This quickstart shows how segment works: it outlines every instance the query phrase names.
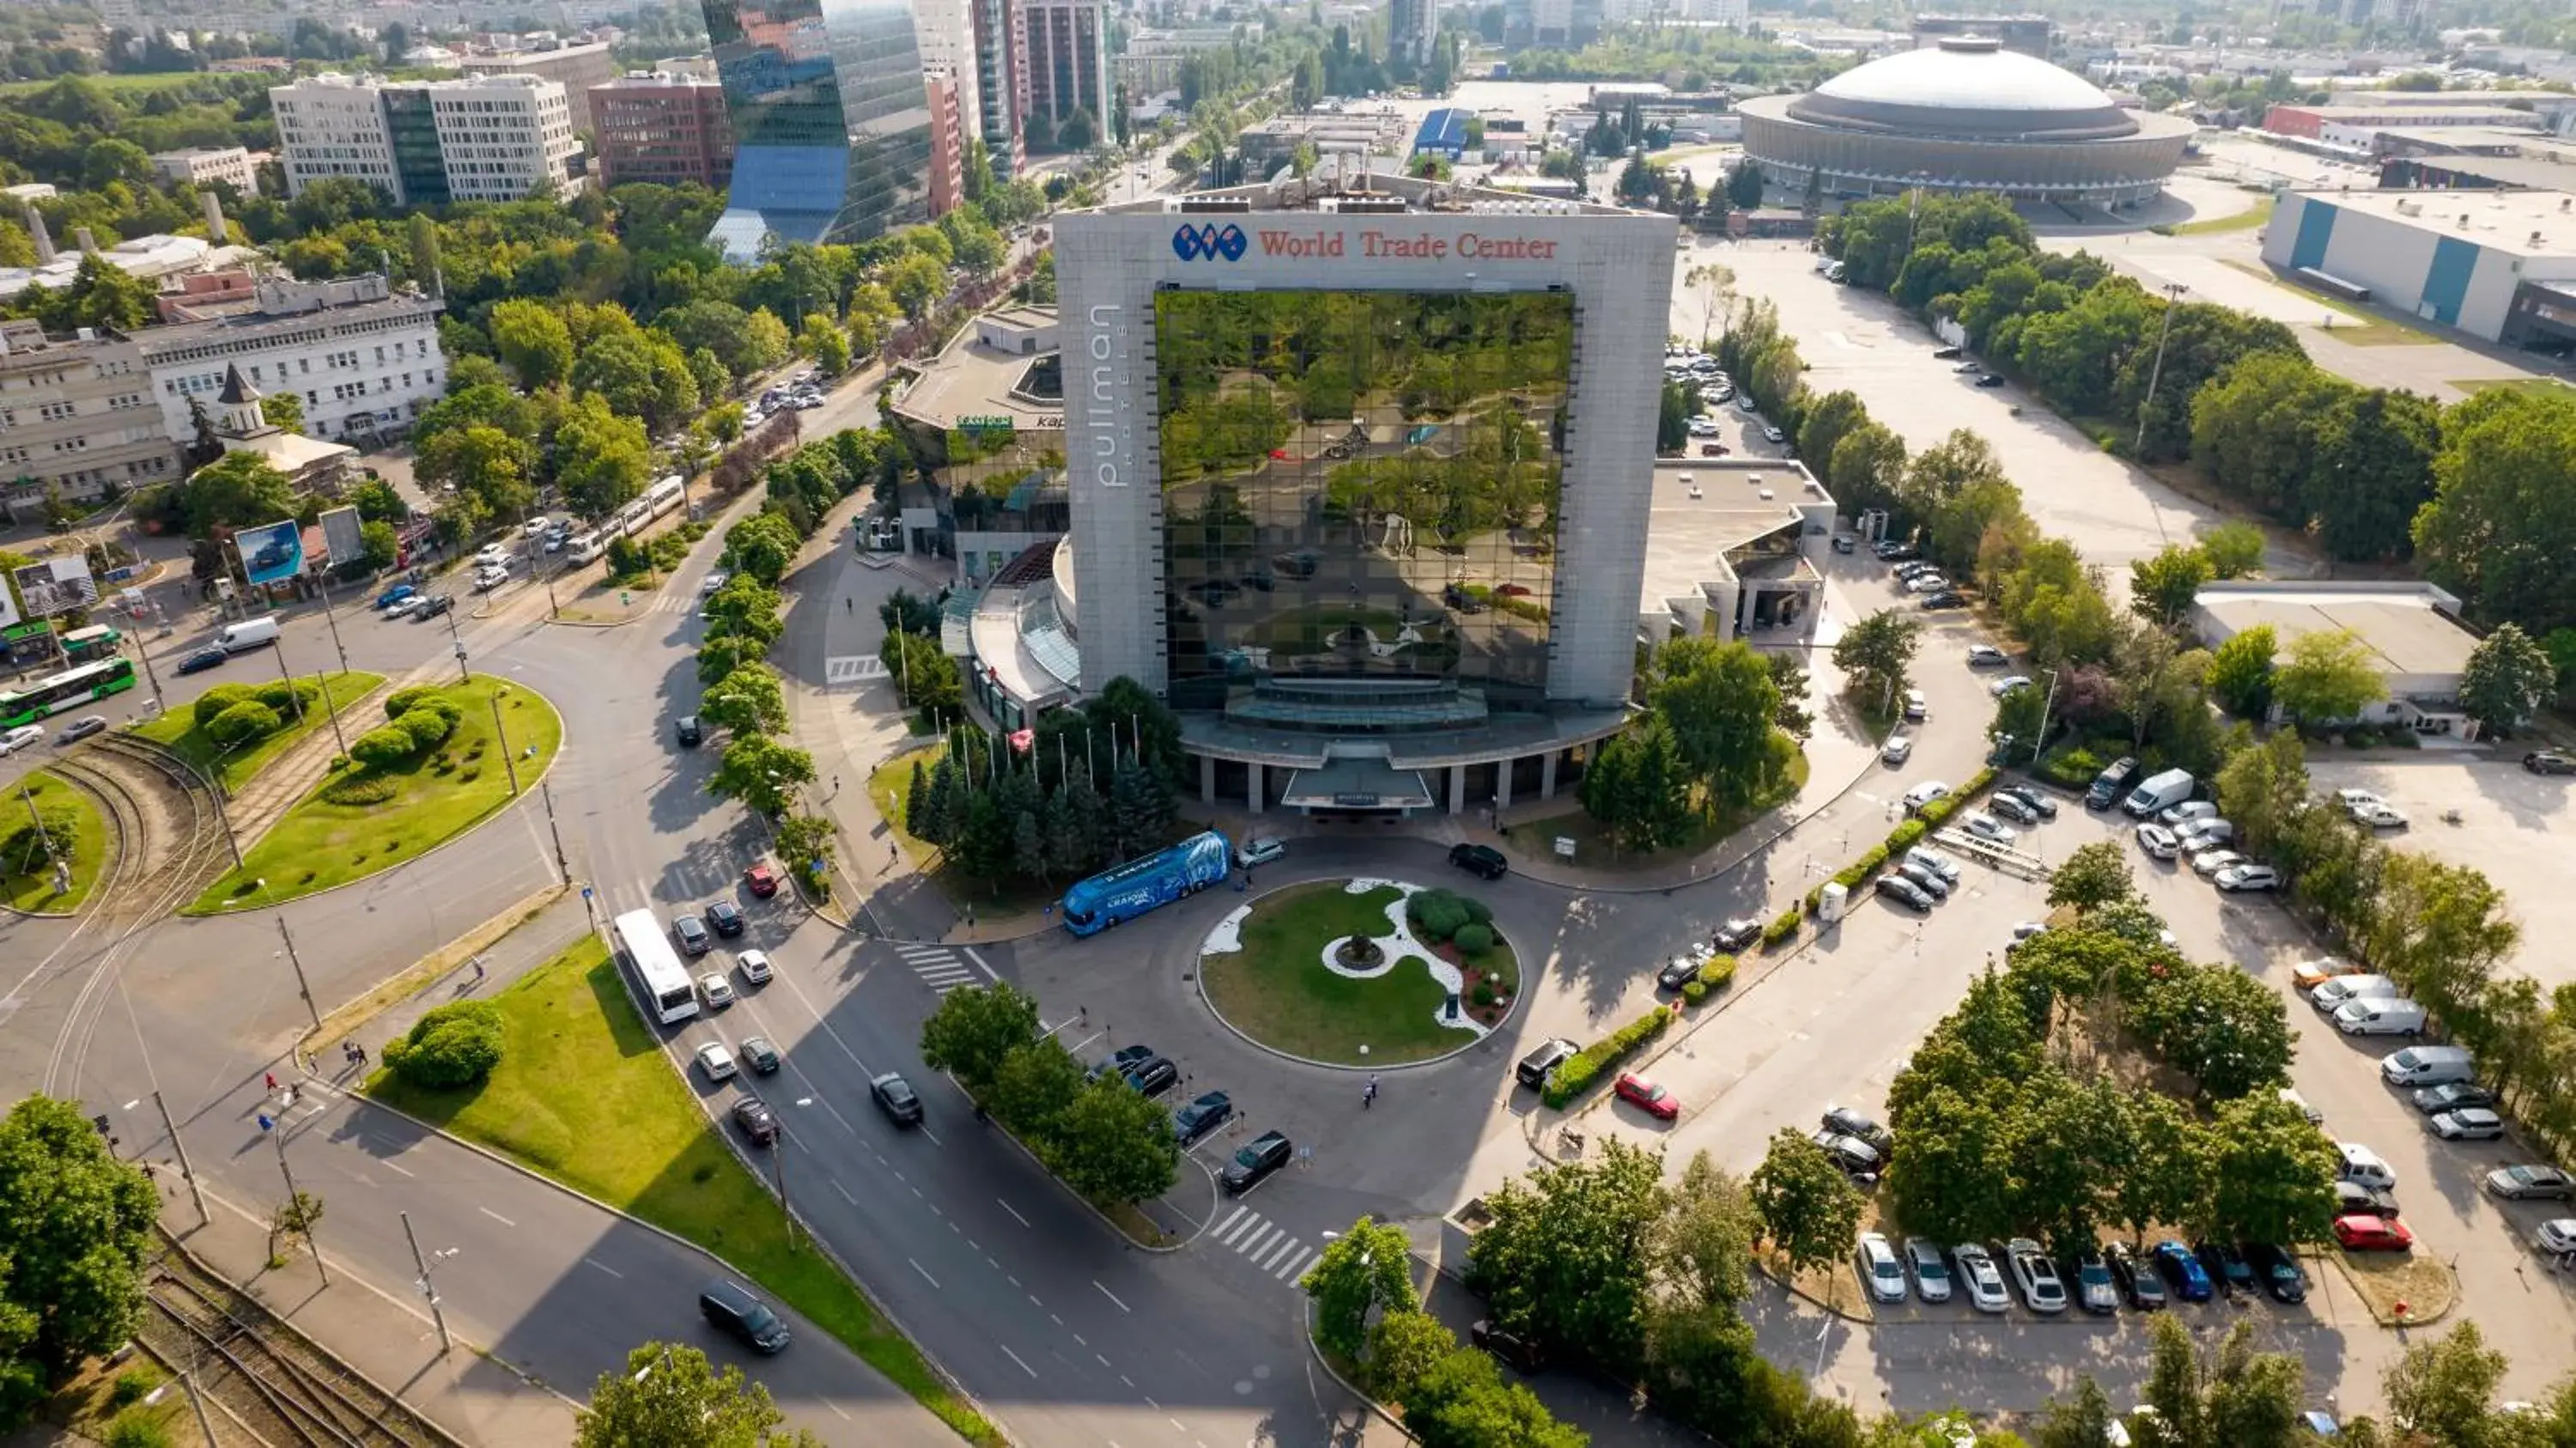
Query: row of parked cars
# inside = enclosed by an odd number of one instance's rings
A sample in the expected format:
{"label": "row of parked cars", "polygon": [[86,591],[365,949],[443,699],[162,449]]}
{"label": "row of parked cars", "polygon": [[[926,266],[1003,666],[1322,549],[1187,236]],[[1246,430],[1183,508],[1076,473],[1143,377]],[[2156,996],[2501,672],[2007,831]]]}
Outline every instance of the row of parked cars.
{"label": "row of parked cars", "polygon": [[[1089,1066],[1086,1082],[1115,1076],[1149,1099],[1161,1097],[1178,1087],[1182,1076],[1176,1064],[1145,1043],[1128,1045]],[[1238,1149],[1219,1172],[1219,1181],[1229,1195],[1247,1192],[1290,1161],[1294,1146],[1284,1132],[1270,1129]],[[1185,1151],[1237,1116],[1228,1092],[1213,1090],[1201,1093],[1175,1110],[1173,1120],[1174,1137]]]}
{"label": "row of parked cars", "polygon": [[2205,1302],[2220,1294],[2233,1297],[2261,1291],[2287,1305],[2304,1301],[2310,1283],[2294,1252],[2274,1244],[2187,1243],[2168,1238],[2140,1251],[2121,1241],[2056,1258],[2030,1237],[1991,1245],[1972,1242],[1946,1246],[1923,1237],[1908,1237],[1900,1245],[1874,1231],[1859,1238],[1855,1261],[1864,1287],[1875,1301],[1892,1305],[1912,1299],[1936,1305],[1960,1294],[1976,1310],[2001,1314],[2016,1300],[2033,1313],[2056,1316],[2074,1306],[2097,1315],[2162,1309],[2172,1301]]}

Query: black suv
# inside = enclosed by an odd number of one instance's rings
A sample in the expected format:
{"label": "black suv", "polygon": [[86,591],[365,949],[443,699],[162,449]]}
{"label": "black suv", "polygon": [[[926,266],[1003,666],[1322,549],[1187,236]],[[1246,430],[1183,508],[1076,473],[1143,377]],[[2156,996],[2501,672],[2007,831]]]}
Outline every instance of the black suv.
{"label": "black suv", "polygon": [[2242,1251],[2267,1291],[2275,1300],[2287,1304],[2302,1303],[2308,1291],[2307,1278],[2295,1255],[2285,1247],[2269,1244],[2248,1244]]}
{"label": "black suv", "polygon": [[1488,880],[1498,879],[1508,872],[1508,861],[1499,851],[1481,844],[1461,843],[1454,846],[1449,855],[1449,862]]}
{"label": "black suv", "polygon": [[788,1345],[791,1332],[775,1312],[742,1285],[721,1278],[702,1289],[699,1302],[705,1320],[764,1354],[775,1354]]}
{"label": "black suv", "polygon": [[1763,928],[1763,921],[1750,917],[1739,917],[1728,920],[1712,934],[1712,944],[1717,950],[1727,953],[1738,953],[1748,948],[1757,941]]}
{"label": "black suv", "polygon": [[1520,1060],[1515,1069],[1515,1075],[1521,1085],[1534,1089],[1543,1089],[1554,1070],[1576,1054],[1580,1048],[1572,1041],[1562,1038],[1552,1038],[1543,1042]]}
{"label": "black suv", "polygon": [[1230,1097],[1223,1091],[1210,1091],[1199,1096],[1175,1113],[1174,1128],[1179,1143],[1185,1150],[1234,1115]]}
{"label": "black suv", "polygon": [[2087,791],[2084,803],[2089,810],[2107,810],[2135,778],[2139,769],[2138,761],[2133,757],[2123,757],[2100,772]]}
{"label": "black suv", "polygon": [[1136,1044],[1120,1048],[1115,1054],[1093,1063],[1085,1073],[1086,1083],[1111,1074],[1124,1074],[1132,1068],[1156,1058],[1156,1052],[1148,1045]]}
{"label": "black suv", "polygon": [[769,1146],[776,1142],[781,1131],[773,1111],[760,1098],[747,1096],[736,1100],[731,1112],[732,1118],[748,1139],[758,1146]]}
{"label": "black suv", "polygon": [[1544,1365],[1543,1357],[1534,1345],[1486,1320],[1478,1320],[1471,1325],[1470,1338],[1472,1346],[1497,1358],[1524,1375],[1537,1373]]}
{"label": "black suv", "polygon": [[730,938],[742,936],[745,929],[744,919],[735,905],[728,900],[718,900],[709,903],[704,912],[705,918],[719,936]]}
{"label": "black suv", "polygon": [[1162,1056],[1153,1056],[1132,1063],[1123,1068],[1122,1077],[1127,1084],[1148,1098],[1160,1096],[1179,1084],[1179,1074],[1175,1064]]}
{"label": "black suv", "polygon": [[1221,1184],[1229,1194],[1242,1194],[1288,1162],[1292,1151],[1290,1140],[1281,1132],[1274,1130],[1264,1133],[1239,1150],[1220,1173]]}
{"label": "black suv", "polygon": [[675,722],[675,733],[678,744],[684,747],[696,747],[702,743],[703,733],[700,721],[696,715],[679,717]]}
{"label": "black suv", "polygon": [[2126,1243],[2114,1242],[2105,1249],[2105,1257],[2119,1291],[2129,1307],[2134,1310],[2155,1310],[2163,1308],[2167,1302],[2166,1289],[2153,1267],[2139,1260]]}

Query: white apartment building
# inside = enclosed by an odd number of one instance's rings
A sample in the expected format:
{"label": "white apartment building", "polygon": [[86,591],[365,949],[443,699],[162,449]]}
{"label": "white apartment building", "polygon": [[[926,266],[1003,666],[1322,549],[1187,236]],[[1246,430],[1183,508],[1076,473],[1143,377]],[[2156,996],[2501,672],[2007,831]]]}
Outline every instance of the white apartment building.
{"label": "white apartment building", "polygon": [[916,42],[924,72],[945,70],[953,77],[957,90],[957,106],[962,133],[959,151],[963,156],[962,140],[982,138],[983,105],[970,0],[917,0],[913,7]]}
{"label": "white apartment building", "polygon": [[450,201],[518,200],[545,189],[560,190],[570,182],[572,161],[580,150],[564,84],[524,74],[507,73],[418,87],[428,92]]}
{"label": "white apartment building", "polygon": [[248,149],[241,146],[223,147],[194,147],[151,155],[150,160],[157,174],[166,180],[201,186],[211,182],[227,182],[243,195],[256,194],[254,166]]}
{"label": "white apartment building", "polygon": [[279,153],[290,197],[300,196],[307,186],[332,176],[356,179],[378,188],[398,203],[407,200],[397,174],[388,124],[379,86],[343,75],[327,74],[302,78],[290,85],[269,89],[279,136]]}
{"label": "white apartment building", "polygon": [[262,281],[253,309],[205,321],[151,328],[136,336],[166,436],[182,441],[194,437],[190,403],[201,399],[211,412],[229,366],[236,365],[262,393],[297,392],[303,401],[304,433],[315,438],[357,440],[403,430],[444,393],[447,368],[435,326],[442,303],[416,295],[394,294],[381,275],[318,283]]}
{"label": "white apartment building", "polygon": [[111,487],[127,488],[175,479],[181,470],[178,449],[162,426],[136,342],[118,334],[92,332],[69,339],[48,338],[38,322],[23,319],[0,322],[0,490],[0,504],[11,519],[30,517],[42,508],[49,488],[58,489],[65,503],[92,504]]}

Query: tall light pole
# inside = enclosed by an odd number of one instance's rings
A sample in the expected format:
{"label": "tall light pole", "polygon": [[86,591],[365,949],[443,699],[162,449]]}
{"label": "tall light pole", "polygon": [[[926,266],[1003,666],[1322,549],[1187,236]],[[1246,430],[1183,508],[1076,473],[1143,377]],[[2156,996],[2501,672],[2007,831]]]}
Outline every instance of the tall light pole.
{"label": "tall light pole", "polygon": [[2165,283],[2159,289],[2167,294],[2169,300],[2161,318],[2157,348],[2146,393],[2140,405],[2140,417],[2133,452],[2142,453],[2150,406],[2155,395],[2173,312],[2187,288],[2178,283]]}
{"label": "tall light pole", "polygon": [[[430,1309],[441,1343],[442,1356],[452,1352],[453,1343],[431,1275],[432,1264],[422,1251],[407,1212],[399,1214],[419,1274],[418,1285]],[[437,1254],[442,1259],[455,1253],[452,1247]]]}
{"label": "tall light pole", "polygon": [[[317,1038],[322,1030],[322,1022],[294,941],[281,911],[276,909],[273,917],[281,935],[287,957],[290,961],[299,986],[299,992],[306,1006]],[[254,881],[256,890],[264,893],[266,889],[265,880],[261,878]]]}

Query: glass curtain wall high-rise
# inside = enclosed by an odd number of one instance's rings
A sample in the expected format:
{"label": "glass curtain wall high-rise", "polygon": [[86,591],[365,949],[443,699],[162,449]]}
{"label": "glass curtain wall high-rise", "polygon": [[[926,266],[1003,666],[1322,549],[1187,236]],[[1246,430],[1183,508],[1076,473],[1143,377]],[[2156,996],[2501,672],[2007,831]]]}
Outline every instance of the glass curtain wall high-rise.
{"label": "glass curtain wall high-rise", "polygon": [[769,236],[784,242],[847,242],[927,219],[932,122],[911,8],[905,0],[703,0],[710,37],[737,147],[728,207],[709,237],[735,259],[755,258]]}
{"label": "glass curtain wall high-rise", "polygon": [[1162,464],[1169,697],[1175,708],[1241,710],[1253,695],[1268,696],[1273,720],[1295,728],[1286,695],[1386,705],[1392,728],[1424,701],[1442,697],[1498,709],[1544,708],[1574,316],[1571,294],[1168,290],[1156,296],[1156,355]]}

